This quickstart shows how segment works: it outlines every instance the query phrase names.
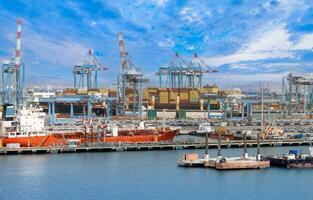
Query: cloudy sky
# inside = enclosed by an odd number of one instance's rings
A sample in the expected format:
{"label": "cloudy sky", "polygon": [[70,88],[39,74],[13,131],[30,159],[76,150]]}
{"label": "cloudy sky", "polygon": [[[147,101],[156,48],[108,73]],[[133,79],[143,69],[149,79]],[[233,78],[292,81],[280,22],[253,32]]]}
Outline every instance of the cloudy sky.
{"label": "cloudy sky", "polygon": [[159,67],[168,65],[173,56],[175,51],[180,52],[187,61],[196,51],[208,65],[219,70],[217,74],[206,74],[204,82],[211,84],[215,83],[224,87],[238,87],[249,88],[264,81],[278,87],[281,82],[281,77],[289,72],[298,73],[313,73],[313,0],[273,0],[269,1],[243,0],[221,0],[217,1],[199,0],[132,0],[106,1],[90,0],[86,1],[46,0],[0,0],[0,59],[1,63],[11,57],[15,47],[16,27],[16,18],[21,17],[23,21],[22,30],[22,43],[23,57],[27,70],[27,85],[54,86],[72,86],[73,82],[72,71],[73,65],[81,62],[88,48],[92,48],[100,60],[109,70],[101,73],[100,86],[112,86],[120,66],[119,50],[117,40],[117,32],[123,31],[126,48],[136,65],[142,68],[150,81],[149,85],[158,85],[158,79],[155,75]]}

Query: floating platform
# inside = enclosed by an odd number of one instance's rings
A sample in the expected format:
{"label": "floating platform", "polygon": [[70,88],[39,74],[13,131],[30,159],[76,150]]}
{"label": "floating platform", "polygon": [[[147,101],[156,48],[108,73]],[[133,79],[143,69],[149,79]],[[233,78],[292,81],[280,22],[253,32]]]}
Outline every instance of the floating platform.
{"label": "floating platform", "polygon": [[261,169],[270,167],[270,163],[269,160],[263,160],[257,161],[255,157],[251,157],[245,158],[239,157],[223,158],[225,157],[218,159],[214,158],[210,159],[201,159],[197,158],[196,154],[192,154],[192,158],[188,158],[188,154],[185,154],[184,159],[178,161],[178,166],[181,167],[189,167],[210,168],[214,168],[218,170],[233,170],[254,169]]}
{"label": "floating platform", "polygon": [[186,167],[203,168],[215,168],[216,166],[216,161],[215,159],[211,159],[207,160],[208,159],[199,159],[191,161],[189,160],[182,160],[178,161],[178,166],[181,167]]}
{"label": "floating platform", "polygon": [[250,169],[261,169],[270,167],[270,163],[269,160],[262,160],[258,161],[254,158],[256,157],[250,157],[246,158],[227,158],[224,160],[220,160],[220,161],[216,163],[216,169],[221,170],[231,170]]}

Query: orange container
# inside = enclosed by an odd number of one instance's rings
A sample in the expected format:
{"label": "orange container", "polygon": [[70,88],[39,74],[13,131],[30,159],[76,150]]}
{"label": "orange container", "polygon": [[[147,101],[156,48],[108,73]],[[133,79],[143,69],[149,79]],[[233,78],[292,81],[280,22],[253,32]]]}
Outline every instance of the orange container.
{"label": "orange container", "polygon": [[185,160],[192,161],[198,160],[199,158],[198,154],[185,154],[184,156]]}

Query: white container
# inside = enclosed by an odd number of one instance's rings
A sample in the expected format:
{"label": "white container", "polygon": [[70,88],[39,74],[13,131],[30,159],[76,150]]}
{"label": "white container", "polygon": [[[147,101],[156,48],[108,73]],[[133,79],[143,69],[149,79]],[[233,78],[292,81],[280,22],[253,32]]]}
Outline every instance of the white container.
{"label": "white container", "polygon": [[118,135],[118,127],[116,126],[114,127],[113,127],[112,131],[113,137],[117,137]]}
{"label": "white container", "polygon": [[20,143],[9,143],[5,146],[8,148],[20,148]]}
{"label": "white container", "polygon": [[227,126],[227,122],[222,122],[221,121],[220,126]]}

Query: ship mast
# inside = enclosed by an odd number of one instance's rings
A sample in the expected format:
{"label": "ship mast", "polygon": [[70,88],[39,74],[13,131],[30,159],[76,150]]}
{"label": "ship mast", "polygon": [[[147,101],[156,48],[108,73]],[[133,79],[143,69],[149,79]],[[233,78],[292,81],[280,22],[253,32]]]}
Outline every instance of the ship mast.
{"label": "ship mast", "polygon": [[[264,105],[263,98],[263,82],[261,85],[261,134],[263,134],[264,124],[264,113],[263,109]],[[258,133],[257,138],[257,152],[256,159],[258,162],[261,158],[260,149],[260,133]]]}
{"label": "ship mast", "polygon": [[208,145],[208,131],[206,131],[205,138],[205,155],[204,159],[209,160]]}

